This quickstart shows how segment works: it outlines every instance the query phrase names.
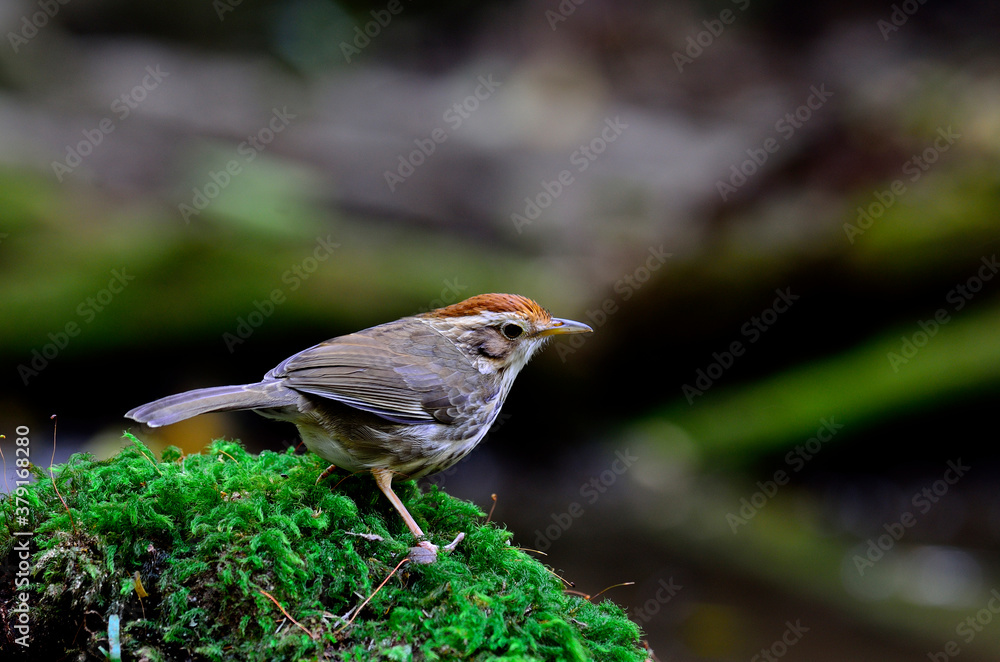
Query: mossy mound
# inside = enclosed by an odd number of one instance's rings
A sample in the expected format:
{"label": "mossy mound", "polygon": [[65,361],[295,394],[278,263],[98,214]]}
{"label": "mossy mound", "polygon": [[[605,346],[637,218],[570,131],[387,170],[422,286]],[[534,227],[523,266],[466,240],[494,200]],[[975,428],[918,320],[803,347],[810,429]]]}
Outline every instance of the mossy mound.
{"label": "mossy mound", "polygon": [[[119,642],[124,660],[642,660],[637,628],[613,602],[594,603],[568,593],[544,566],[510,544],[511,533],[487,522],[479,508],[432,488],[423,493],[410,481],[395,489],[437,544],[445,544],[460,531],[467,535],[453,552],[440,551],[436,564],[403,563],[414,540],[369,476],[335,476],[316,486],[323,463],[316,455],[267,452],[251,456],[237,442],[215,441],[206,453],[184,457],[168,448],[161,460],[129,434],[131,445],[109,461],[97,462],[80,453],[54,470],[60,498],[46,472],[19,494],[0,500],[0,549],[10,568],[17,568],[16,531],[33,529],[30,586],[30,649],[0,638],[3,660],[27,653],[30,659],[101,659]],[[18,603],[10,582],[3,582],[0,603],[9,610]],[[109,641],[108,622],[114,614],[120,617],[120,634]],[[25,507],[31,510],[27,527],[17,523]]]}

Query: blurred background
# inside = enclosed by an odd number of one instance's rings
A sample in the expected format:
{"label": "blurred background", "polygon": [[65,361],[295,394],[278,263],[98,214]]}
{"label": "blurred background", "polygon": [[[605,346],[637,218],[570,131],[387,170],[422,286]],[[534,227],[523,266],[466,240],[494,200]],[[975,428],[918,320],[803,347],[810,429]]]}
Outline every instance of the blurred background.
{"label": "blurred background", "polygon": [[1000,64],[996,42],[1000,13],[993,3],[905,0],[896,3],[696,2],[336,2],[329,0],[180,0],[164,3],[111,0],[25,0],[0,3],[0,358],[3,366],[0,423],[9,491],[16,436],[29,428],[31,461],[47,467],[53,454],[51,414],[58,414],[57,463],[79,450],[110,457],[127,428],[158,448],[174,443],[193,453],[215,436],[238,437],[255,451],[298,445],[295,428],[246,413],[206,416],[150,434],[121,417],[131,407],[183,389],[257,380],[281,359],[320,340],[491,291],[520,293],[596,329],[592,336],[558,339],[523,372],[492,434],[465,462],[430,480],[488,510],[497,494],[494,518],[583,593],[614,600],[630,611],[659,660],[995,660],[1000,652],[1000,466],[994,414],[1000,389]]}

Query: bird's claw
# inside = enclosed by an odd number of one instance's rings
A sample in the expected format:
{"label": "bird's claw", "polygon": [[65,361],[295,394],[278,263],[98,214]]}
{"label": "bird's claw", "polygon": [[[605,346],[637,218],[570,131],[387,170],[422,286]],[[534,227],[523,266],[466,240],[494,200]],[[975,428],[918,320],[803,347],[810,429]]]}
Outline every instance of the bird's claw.
{"label": "bird's claw", "polygon": [[429,564],[434,563],[437,559],[437,546],[427,541],[420,541],[417,545],[410,548],[409,553],[409,558],[412,563],[421,564]]}
{"label": "bird's claw", "polygon": [[465,538],[465,532],[459,532],[453,541],[447,545],[442,548],[448,551],[453,551],[459,542]]}
{"label": "bird's claw", "polygon": [[[426,540],[422,540],[415,546],[410,548],[409,558],[412,563],[423,564],[427,564],[434,563],[437,559],[438,546],[435,545]],[[464,532],[460,532],[452,542],[442,548],[446,551],[453,551],[457,545],[465,536]]]}

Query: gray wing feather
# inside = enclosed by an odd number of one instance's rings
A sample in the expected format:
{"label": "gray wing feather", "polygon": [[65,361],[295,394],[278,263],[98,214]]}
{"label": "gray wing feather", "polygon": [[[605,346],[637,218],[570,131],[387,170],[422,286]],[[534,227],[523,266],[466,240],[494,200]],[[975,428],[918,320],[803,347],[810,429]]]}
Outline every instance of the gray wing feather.
{"label": "gray wing feather", "polygon": [[411,424],[434,422],[451,423],[468,400],[468,393],[474,385],[468,378],[470,362],[457,347],[421,321],[410,318],[326,341],[288,358],[268,374],[269,378],[280,379],[285,387],[316,396],[333,400],[380,416],[394,422]]}

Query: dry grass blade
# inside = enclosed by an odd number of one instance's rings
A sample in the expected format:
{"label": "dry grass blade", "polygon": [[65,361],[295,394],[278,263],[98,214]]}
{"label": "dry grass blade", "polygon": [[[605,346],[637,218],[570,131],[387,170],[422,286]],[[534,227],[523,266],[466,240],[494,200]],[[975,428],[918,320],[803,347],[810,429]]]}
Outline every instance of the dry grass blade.
{"label": "dry grass blade", "polygon": [[319,636],[302,625],[288,613],[282,605],[271,595],[262,589],[258,588],[257,591],[272,601],[290,621],[306,633],[311,639],[316,640]]}
{"label": "dry grass blade", "polygon": [[361,605],[356,609],[354,614],[347,623],[346,623],[337,630],[337,634],[342,631],[350,625],[355,620],[362,610],[368,603],[385,585],[388,581],[398,570],[403,564],[410,560],[409,557],[405,557],[399,562],[380,584],[371,595],[369,595]]}
{"label": "dry grass blade", "polygon": [[51,468],[54,464],[56,445],[57,419],[57,415],[54,414],[50,417],[53,422],[53,448],[49,471],[53,488],[69,516],[73,533],[75,537],[77,533],[72,512],[65,500],[59,491],[55,481],[54,474]]}

